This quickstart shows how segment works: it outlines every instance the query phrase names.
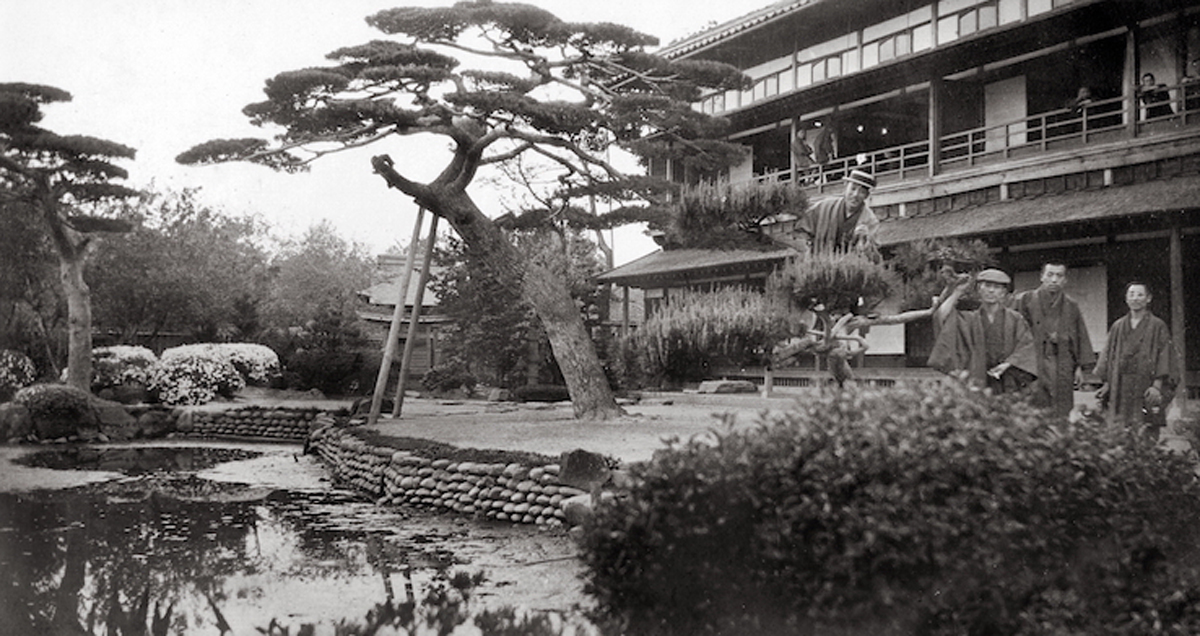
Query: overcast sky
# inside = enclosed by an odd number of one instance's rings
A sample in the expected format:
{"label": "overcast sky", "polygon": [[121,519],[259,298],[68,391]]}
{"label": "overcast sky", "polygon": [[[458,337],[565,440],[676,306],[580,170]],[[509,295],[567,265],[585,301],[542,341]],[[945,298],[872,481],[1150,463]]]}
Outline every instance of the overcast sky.
{"label": "overcast sky", "polygon": [[[50,105],[42,125],[61,134],[84,134],[108,139],[137,148],[137,159],[127,164],[132,187],[200,188],[203,200],[233,213],[256,212],[286,235],[297,236],[324,217],[332,221],[345,238],[361,242],[377,252],[411,237],[416,206],[395,191],[390,192],[368,166],[369,156],[388,151],[406,176],[431,179],[441,164],[430,161],[427,152],[410,143],[392,142],[318,160],[309,174],[283,175],[249,163],[189,168],[175,164],[175,155],[206,139],[264,135],[241,115],[243,105],[263,100],[263,81],[282,71],[329,63],[323,56],[334,49],[386,36],[366,25],[364,18],[382,9],[409,5],[442,6],[447,2],[368,0],[0,0],[0,82],[16,81],[51,85],[71,92],[72,103]],[[769,0],[741,3],[710,0],[531,0],[565,20],[618,22],[670,41],[768,4]],[[638,229],[616,232],[617,264],[625,263],[656,248]],[[492,194],[476,192],[477,199],[488,214],[501,212]]]}

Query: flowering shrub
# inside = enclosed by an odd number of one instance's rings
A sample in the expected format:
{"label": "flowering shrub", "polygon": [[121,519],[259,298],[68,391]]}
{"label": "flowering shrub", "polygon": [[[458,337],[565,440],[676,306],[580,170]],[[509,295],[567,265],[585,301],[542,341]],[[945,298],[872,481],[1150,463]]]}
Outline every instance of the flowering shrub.
{"label": "flowering shrub", "polygon": [[197,405],[209,402],[219,395],[229,398],[245,386],[245,381],[231,363],[217,358],[198,355],[167,355],[174,350],[168,349],[154,368],[147,387],[162,403],[172,405]]}
{"label": "flowering shrub", "polygon": [[263,345],[248,343],[202,343],[176,347],[163,351],[163,361],[187,357],[200,357],[228,362],[240,373],[247,384],[259,386],[267,385],[271,380],[280,374],[280,362],[276,353],[270,348]]}
{"label": "flowering shrub", "polygon": [[137,383],[143,385],[147,385],[154,365],[159,361],[150,349],[139,346],[116,345],[93,349],[93,367],[92,390],[97,391],[106,388]]}
{"label": "flowering shrub", "polygon": [[10,350],[0,350],[0,401],[6,401],[12,398],[17,391],[32,384],[35,378],[36,370],[32,361],[22,353]]}
{"label": "flowering shrub", "polygon": [[644,635],[770,633],[975,635],[1200,633],[1200,556],[1196,552],[1200,487],[1190,460],[1098,422],[1061,422],[1006,396],[994,397],[949,384],[927,384],[886,389],[818,390],[786,412],[766,415],[758,428],[717,432],[714,439],[672,443],[647,463],[632,466],[635,482],[628,495],[603,502],[582,538],[589,592],[599,600],[600,618],[624,625],[624,632]]}

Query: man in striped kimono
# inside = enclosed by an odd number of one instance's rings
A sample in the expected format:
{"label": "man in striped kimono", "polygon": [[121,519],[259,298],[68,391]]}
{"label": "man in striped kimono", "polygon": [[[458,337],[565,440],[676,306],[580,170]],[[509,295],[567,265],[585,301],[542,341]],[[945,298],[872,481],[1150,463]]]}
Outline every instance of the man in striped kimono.
{"label": "man in striped kimono", "polygon": [[1038,380],[1033,389],[1032,401],[1034,405],[1049,409],[1056,415],[1066,417],[1074,407],[1074,390],[1082,381],[1083,369],[1095,362],[1095,354],[1078,304],[1064,293],[1064,288],[1067,282],[1067,266],[1061,263],[1049,262],[1043,265],[1040,279],[1041,285],[1036,289],[1016,294],[1010,307],[1022,314],[1030,327],[1038,360]]}

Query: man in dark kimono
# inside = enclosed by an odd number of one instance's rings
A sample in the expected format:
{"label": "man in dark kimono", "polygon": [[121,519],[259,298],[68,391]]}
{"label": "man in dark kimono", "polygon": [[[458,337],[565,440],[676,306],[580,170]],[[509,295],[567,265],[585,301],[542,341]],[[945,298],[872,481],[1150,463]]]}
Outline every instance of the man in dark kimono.
{"label": "man in dark kimono", "polygon": [[1037,365],[1032,336],[1024,319],[1019,313],[1004,306],[1012,278],[999,269],[985,269],[975,276],[981,302],[979,309],[970,311],[955,309],[956,304],[972,281],[971,276],[963,274],[960,282],[935,311],[934,318],[937,335],[932,353],[928,362],[929,366],[964,380],[972,386],[989,389],[994,393],[1011,393],[1023,390],[1036,377]]}
{"label": "man in dark kimono", "polygon": [[1033,405],[1049,409],[1056,415],[1066,417],[1074,407],[1074,390],[1082,381],[1083,368],[1095,362],[1095,354],[1078,304],[1064,293],[1067,277],[1067,268],[1065,264],[1050,262],[1043,265],[1040,286],[1036,289],[1016,294],[1010,307],[1021,313],[1029,325],[1033,336],[1038,362],[1038,380],[1033,388]]}
{"label": "man in dark kimono", "polygon": [[816,202],[808,207],[797,223],[796,229],[805,235],[810,253],[826,253],[834,251],[845,251],[853,247],[874,246],[874,236],[880,222],[865,202],[875,185],[874,177],[866,171],[855,169],[845,179],[845,189],[842,197],[828,198]]}
{"label": "man in dark kimono", "polygon": [[1110,328],[1105,348],[1101,353],[1095,372],[1105,381],[1096,395],[1103,402],[1108,401],[1109,422],[1133,426],[1144,426],[1146,433],[1156,440],[1165,420],[1165,414],[1176,384],[1172,361],[1173,349],[1167,325],[1147,308],[1153,297],[1148,286],[1139,282],[1127,284],[1125,298],[1129,313],[1117,320]]}

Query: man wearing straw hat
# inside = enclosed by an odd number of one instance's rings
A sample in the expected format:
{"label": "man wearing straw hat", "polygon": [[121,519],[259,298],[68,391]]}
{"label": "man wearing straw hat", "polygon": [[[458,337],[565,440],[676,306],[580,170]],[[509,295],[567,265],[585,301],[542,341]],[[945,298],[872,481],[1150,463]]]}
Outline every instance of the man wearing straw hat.
{"label": "man wearing straw hat", "polygon": [[865,203],[875,185],[875,178],[869,173],[860,169],[854,169],[844,178],[845,188],[843,196],[820,200],[809,206],[796,225],[796,229],[806,235],[809,253],[842,251],[874,245],[874,235],[880,221]]}

